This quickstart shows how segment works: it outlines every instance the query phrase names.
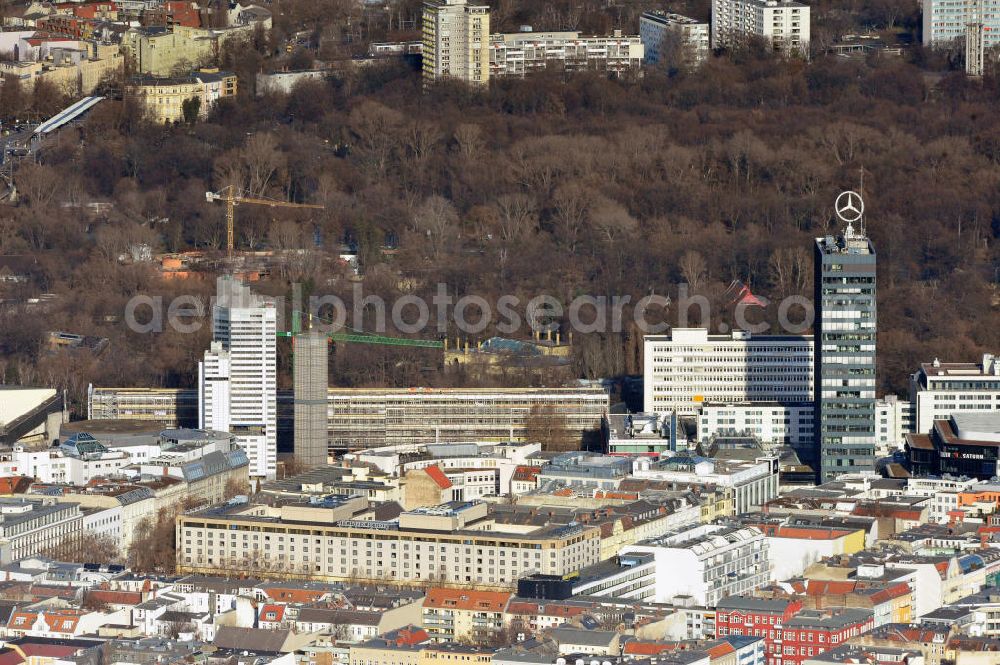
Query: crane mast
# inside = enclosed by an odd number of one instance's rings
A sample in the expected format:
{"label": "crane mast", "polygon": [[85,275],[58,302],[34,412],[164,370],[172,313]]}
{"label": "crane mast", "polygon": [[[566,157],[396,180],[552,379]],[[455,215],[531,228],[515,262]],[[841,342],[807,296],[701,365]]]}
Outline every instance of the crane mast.
{"label": "crane mast", "polygon": [[235,243],[234,230],[235,224],[235,205],[243,203],[276,207],[316,209],[325,209],[325,205],[315,204],[306,204],[243,196],[237,193],[233,185],[229,185],[218,192],[206,192],[206,200],[210,202],[222,200],[226,205],[227,257],[232,260]]}
{"label": "crane mast", "polygon": [[969,11],[969,20],[966,25],[965,40],[965,70],[967,75],[971,77],[983,77],[985,54],[983,11],[982,4],[983,0],[967,0]]}

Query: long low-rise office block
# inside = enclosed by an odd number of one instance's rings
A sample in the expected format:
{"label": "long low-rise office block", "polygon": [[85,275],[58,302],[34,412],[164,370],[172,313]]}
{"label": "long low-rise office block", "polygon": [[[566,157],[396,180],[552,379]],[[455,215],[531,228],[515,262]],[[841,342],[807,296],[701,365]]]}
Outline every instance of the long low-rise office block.
{"label": "long low-rise office block", "polygon": [[[604,390],[594,387],[575,388],[514,388],[480,389],[424,388],[402,389],[328,389],[327,417],[330,453],[398,445],[473,441],[499,443],[529,441],[533,430],[563,429],[567,438],[581,438],[598,430],[609,409],[609,396]],[[162,422],[170,426],[190,426],[197,422],[197,390],[179,389],[106,388],[90,386],[88,414],[92,420],[118,419]],[[279,437],[292,431],[293,398],[290,391],[277,391],[277,426]]]}
{"label": "long low-rise office block", "polygon": [[600,555],[600,528],[578,524],[544,526],[528,530],[498,525],[490,519],[486,504],[457,502],[405,512],[394,519],[374,519],[378,511],[369,509],[367,501],[360,497],[341,497],[318,503],[301,503],[278,506],[232,503],[180,516],[177,521],[177,571],[211,575],[249,574],[333,581],[364,581],[402,585],[474,586],[478,588],[514,589],[520,577],[532,574],[569,575],[598,562]]}

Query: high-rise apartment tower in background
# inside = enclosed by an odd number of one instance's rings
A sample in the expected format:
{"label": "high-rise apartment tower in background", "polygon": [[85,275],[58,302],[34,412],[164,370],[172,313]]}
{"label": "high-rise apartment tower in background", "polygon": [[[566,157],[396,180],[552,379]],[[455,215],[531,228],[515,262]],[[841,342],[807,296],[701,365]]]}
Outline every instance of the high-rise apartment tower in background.
{"label": "high-rise apartment tower in background", "polygon": [[423,7],[422,28],[422,70],[425,84],[444,78],[452,78],[476,85],[489,85],[489,51],[490,35],[489,6],[469,4],[464,0],[425,0]]}

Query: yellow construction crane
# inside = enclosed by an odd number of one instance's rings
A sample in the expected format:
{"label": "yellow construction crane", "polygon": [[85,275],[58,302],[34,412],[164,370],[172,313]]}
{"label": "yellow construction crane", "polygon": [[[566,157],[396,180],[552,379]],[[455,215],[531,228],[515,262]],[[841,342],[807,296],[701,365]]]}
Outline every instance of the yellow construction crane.
{"label": "yellow construction crane", "polygon": [[234,249],[234,239],[235,205],[244,203],[280,207],[319,209],[324,209],[325,205],[313,204],[306,204],[249,197],[236,193],[234,186],[230,185],[217,192],[206,192],[206,200],[210,202],[223,200],[226,205],[227,245],[227,255],[231,260]]}

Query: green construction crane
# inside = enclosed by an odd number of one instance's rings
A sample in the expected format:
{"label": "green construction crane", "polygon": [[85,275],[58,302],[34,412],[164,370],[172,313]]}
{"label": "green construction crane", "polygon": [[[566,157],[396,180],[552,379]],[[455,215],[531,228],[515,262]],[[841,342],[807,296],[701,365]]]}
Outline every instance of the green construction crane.
{"label": "green construction crane", "polygon": [[[350,343],[356,343],[442,349],[444,345],[443,341],[400,338],[369,334],[358,331],[350,332],[327,333],[327,337],[335,342]],[[301,319],[303,312],[295,309],[292,313],[292,331],[277,331],[277,337],[292,337],[301,331]],[[306,316],[313,317],[308,312]]]}

